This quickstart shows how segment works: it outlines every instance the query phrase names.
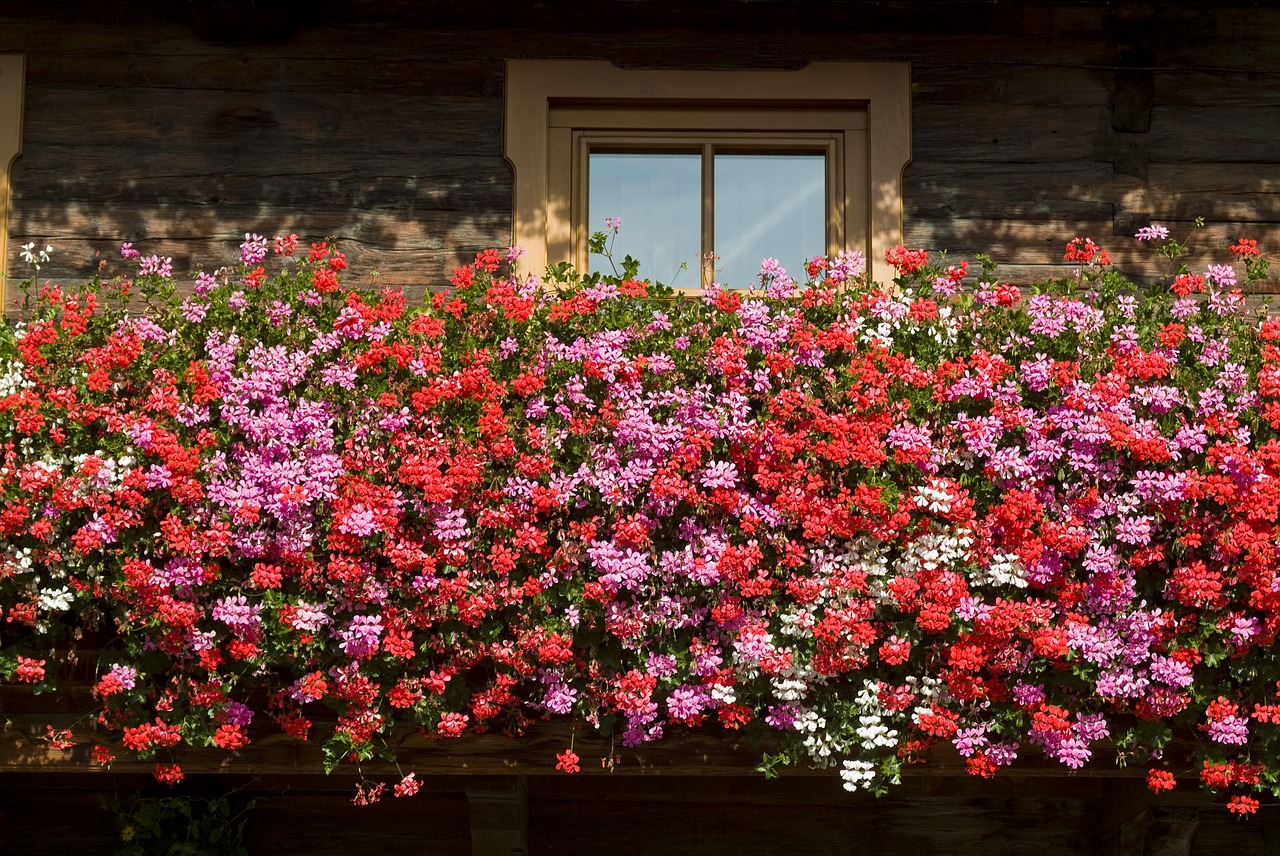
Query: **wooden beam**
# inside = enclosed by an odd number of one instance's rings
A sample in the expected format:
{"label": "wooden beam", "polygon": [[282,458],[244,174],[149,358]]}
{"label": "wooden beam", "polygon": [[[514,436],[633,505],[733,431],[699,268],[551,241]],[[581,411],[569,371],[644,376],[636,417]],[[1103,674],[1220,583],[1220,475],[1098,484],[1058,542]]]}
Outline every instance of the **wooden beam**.
{"label": "wooden beam", "polygon": [[508,856],[528,854],[529,803],[528,777],[522,775],[505,778],[489,784],[469,787],[466,792],[470,808],[470,826],[473,856]]}
{"label": "wooden beam", "polygon": [[[569,746],[571,737],[581,760],[581,776],[699,777],[754,776],[764,751],[776,751],[776,746],[748,746],[735,734],[686,733],[636,747],[622,747],[601,736],[575,731],[569,723],[540,723],[519,739],[496,734],[470,735],[454,739],[435,739],[406,726],[387,738],[397,762],[374,759],[360,763],[359,772],[372,776],[396,776],[401,771],[416,771],[421,776],[484,776],[563,775],[556,770],[557,754]],[[105,770],[90,757],[95,745],[105,745],[118,756],[109,769],[116,773],[150,773],[156,762],[135,760],[119,743],[119,734],[94,729],[91,718],[69,714],[20,713],[0,721],[0,772],[87,774]],[[159,760],[180,763],[187,775],[214,774],[272,775],[318,775],[323,769],[323,756],[317,743],[302,743],[265,727],[252,733],[253,743],[236,751],[184,747]],[[1099,749],[1095,763],[1085,772],[1070,771],[1049,759],[1026,757],[1007,775],[1038,778],[1087,777],[1097,779],[1141,779],[1145,769],[1117,766]],[[904,777],[916,779],[967,777],[965,761],[946,743],[935,747],[923,761],[905,767]],[[778,770],[783,777],[834,777],[835,771],[801,766]],[[48,739],[48,728],[70,731],[71,748],[58,749]],[[355,766],[340,768],[338,772],[355,772]],[[317,723],[322,734],[326,723]]]}

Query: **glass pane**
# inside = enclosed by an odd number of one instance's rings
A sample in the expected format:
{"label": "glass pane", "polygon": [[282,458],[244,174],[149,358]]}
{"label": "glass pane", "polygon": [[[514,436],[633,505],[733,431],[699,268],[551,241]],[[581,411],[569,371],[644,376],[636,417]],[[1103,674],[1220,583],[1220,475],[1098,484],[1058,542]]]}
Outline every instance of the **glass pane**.
{"label": "glass pane", "polygon": [[[606,218],[621,218],[621,229],[612,248],[616,264],[629,254],[641,263],[641,276],[684,287],[696,287],[701,238],[701,157],[697,154],[663,153],[591,153],[589,159],[588,233],[603,231]],[[598,255],[588,260],[592,271],[610,272],[609,262]],[[690,269],[676,277],[681,263],[686,263]]]}
{"label": "glass pane", "polygon": [[775,258],[797,279],[803,280],[803,263],[814,256],[826,254],[827,205],[825,156],[819,154],[715,154],[715,209],[714,248],[718,255],[716,279],[728,287],[745,288],[758,284],[758,273],[762,258]]}

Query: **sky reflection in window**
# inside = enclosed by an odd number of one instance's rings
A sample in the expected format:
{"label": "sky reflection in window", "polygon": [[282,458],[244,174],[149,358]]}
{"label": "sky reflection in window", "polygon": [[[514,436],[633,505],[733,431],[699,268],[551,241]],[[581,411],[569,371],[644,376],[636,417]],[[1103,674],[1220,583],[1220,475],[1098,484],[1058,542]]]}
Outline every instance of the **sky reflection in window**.
{"label": "sky reflection in window", "polygon": [[[804,261],[826,252],[827,201],[825,156],[818,154],[760,153],[715,153],[714,158],[714,250],[717,256],[715,279],[730,288],[746,288],[756,285],[761,259],[772,256],[794,274],[802,276]],[[701,226],[701,155],[692,153],[591,153],[589,164],[588,230],[603,230],[606,218],[621,217],[622,228],[612,250],[617,261],[629,254],[642,263],[641,275],[685,287],[698,287]],[[590,270],[609,272],[607,261],[593,256]],[[676,276],[683,262],[692,273]]]}
{"label": "sky reflection in window", "polygon": [[[641,276],[670,284],[674,278],[678,286],[697,287],[701,226],[701,155],[694,153],[591,153],[589,164],[588,232],[604,230],[606,218],[621,218],[622,226],[612,249],[617,263],[628,254],[642,263]],[[591,271],[610,272],[608,260],[594,255],[590,260]],[[676,280],[676,274],[683,262],[693,274],[684,273]]]}
{"label": "sky reflection in window", "polygon": [[762,154],[717,154],[715,158],[715,224],[714,247],[719,259],[716,264],[716,279],[727,287],[746,288],[759,284],[757,276],[762,258],[775,257],[792,275],[802,279],[803,263],[809,258],[826,253],[827,204],[825,159],[822,155]]}

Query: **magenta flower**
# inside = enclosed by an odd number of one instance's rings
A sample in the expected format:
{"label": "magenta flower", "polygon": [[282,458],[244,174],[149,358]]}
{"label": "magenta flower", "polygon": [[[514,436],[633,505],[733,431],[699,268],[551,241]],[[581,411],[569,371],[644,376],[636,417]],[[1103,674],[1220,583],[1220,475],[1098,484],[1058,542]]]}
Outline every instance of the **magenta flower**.
{"label": "magenta flower", "polygon": [[1248,719],[1237,716],[1228,716],[1221,719],[1209,722],[1207,729],[1210,739],[1222,744],[1243,746],[1249,742]]}
{"label": "magenta flower", "polygon": [[244,240],[240,245],[241,255],[241,261],[246,265],[252,266],[260,264],[266,257],[270,248],[269,244],[262,236],[251,233],[245,233]]}
{"label": "magenta flower", "polygon": [[138,272],[140,276],[158,276],[162,278],[168,278],[172,276],[172,258],[153,255],[140,258]]}
{"label": "magenta flower", "polygon": [[1209,265],[1206,272],[1207,277],[1220,287],[1224,288],[1228,288],[1236,285],[1237,280],[1235,270],[1229,265]]}
{"label": "magenta flower", "polygon": [[221,621],[239,633],[245,633],[258,628],[260,606],[248,603],[247,598],[243,595],[236,595],[219,599],[211,613],[214,619]]}
{"label": "magenta flower", "polygon": [[732,462],[718,461],[709,465],[703,473],[700,479],[701,484],[709,488],[733,488],[737,486],[739,481],[739,475],[736,467]]}
{"label": "magenta flower", "polygon": [[377,652],[384,627],[380,615],[358,615],[353,618],[346,628],[339,630],[336,634],[343,651],[354,659],[365,658]]}

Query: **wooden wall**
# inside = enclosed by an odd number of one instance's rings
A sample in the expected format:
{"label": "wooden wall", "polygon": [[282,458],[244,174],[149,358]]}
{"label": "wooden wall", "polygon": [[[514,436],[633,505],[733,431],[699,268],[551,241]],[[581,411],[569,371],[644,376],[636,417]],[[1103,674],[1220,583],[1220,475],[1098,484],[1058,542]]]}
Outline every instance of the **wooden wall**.
{"label": "wooden wall", "polygon": [[[1146,800],[1141,782],[1076,778],[1036,779],[912,779],[884,798],[844,793],[834,777],[798,777],[767,781],[759,777],[716,777],[714,786],[695,778],[557,775],[532,777],[526,781],[528,828],[518,845],[527,856],[740,856],[1148,856],[1269,856],[1280,846],[1280,816],[1273,807],[1248,820],[1236,820],[1222,807],[1194,794]],[[355,780],[337,774],[332,777],[211,777],[184,782],[179,791],[195,798],[225,795],[234,788],[238,807],[248,796],[258,800],[244,827],[249,853],[277,856],[343,856],[362,852],[383,856],[506,856],[517,842],[476,823],[476,793],[508,784],[479,778],[428,778],[418,796],[361,807],[350,805]],[[114,853],[119,831],[99,796],[129,804],[135,795],[168,796],[171,792],[136,776],[11,775],[0,778],[0,852],[10,856]]]}
{"label": "wooden wall", "polygon": [[[339,236],[354,258],[356,273],[415,290],[443,285],[451,268],[482,247],[509,243],[512,181],[501,147],[503,59],[518,56],[606,58],[627,66],[790,67],[816,60],[909,60],[914,64],[913,160],[905,175],[906,243],[963,256],[984,251],[1003,263],[1015,282],[1052,271],[1070,237],[1094,236],[1135,276],[1162,272],[1128,236],[1154,218],[1187,235],[1196,216],[1208,218],[1193,248],[1219,254],[1240,234],[1280,248],[1280,9],[1257,3],[791,2],[604,0],[594,3],[371,0],[318,3],[257,2],[258,11],[198,28],[191,3],[150,2],[80,4],[10,0],[0,6],[0,52],[26,53],[28,82],[24,152],[14,166],[10,253],[27,240],[55,245],[54,277],[81,277],[125,240],[175,259],[180,273],[229,260],[244,230]],[[274,17],[263,5],[298,10],[292,17]]]}
{"label": "wooden wall", "polygon": [[[1058,270],[1063,243],[1076,235],[1093,236],[1136,276],[1160,273],[1127,236],[1154,219],[1188,235],[1197,215],[1210,221],[1193,244],[1197,253],[1218,253],[1241,234],[1280,250],[1280,7],[1250,2],[791,2],[704,0],[422,2],[387,0],[257,3],[258,11],[197,25],[191,3],[156,0],[73,3],[56,0],[8,0],[0,5],[0,52],[28,55],[24,149],[12,172],[11,256],[26,241],[55,245],[55,260],[41,276],[81,279],[125,240],[174,258],[179,272],[226,263],[246,230],[338,236],[352,257],[354,273],[417,291],[445,284],[449,271],[481,248],[510,241],[512,179],[501,149],[503,60],[510,57],[600,58],[635,67],[784,68],[821,60],[910,60],[913,64],[913,160],[905,175],[905,242],[954,255],[991,254],[1016,282]],[[845,796],[831,780],[667,779],[602,783],[600,778],[533,777],[529,795],[531,853],[623,853],[1119,853],[1119,833],[1147,810],[1122,811],[1097,780],[1061,780],[1056,786],[918,785],[881,802]],[[251,832],[257,847],[276,853],[354,853],[363,837],[383,829],[383,852],[471,853],[465,788],[445,782],[420,797],[350,814],[343,794],[311,781],[267,791]],[[0,853],[108,852],[109,819],[96,808],[98,792],[139,782],[0,774]],[[1200,812],[1193,853],[1275,853],[1275,819],[1236,824],[1220,809]],[[297,13],[292,19],[273,19],[272,4]]]}

